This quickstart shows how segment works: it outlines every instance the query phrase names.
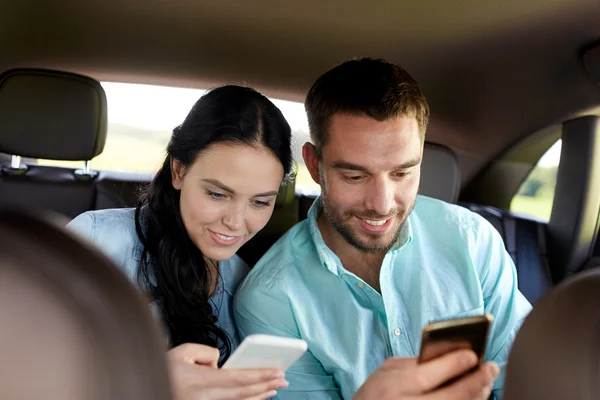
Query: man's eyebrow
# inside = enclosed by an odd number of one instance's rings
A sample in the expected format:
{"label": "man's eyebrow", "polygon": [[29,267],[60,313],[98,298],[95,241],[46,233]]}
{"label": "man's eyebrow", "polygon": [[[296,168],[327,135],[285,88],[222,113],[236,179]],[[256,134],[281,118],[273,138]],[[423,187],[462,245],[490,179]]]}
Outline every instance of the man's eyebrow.
{"label": "man's eyebrow", "polygon": [[355,164],[354,164],[347,162],[340,161],[332,163],[332,167],[335,169],[340,169],[358,171],[362,172],[369,173],[369,170],[365,167]]}
{"label": "man's eyebrow", "polygon": [[[370,173],[369,169],[363,166],[343,161],[333,162],[332,167],[335,169],[342,169],[347,170],[358,171],[366,173]],[[422,160],[421,157],[418,157],[413,159],[399,165],[395,166],[392,170],[405,169],[413,167],[420,164]]]}
{"label": "man's eyebrow", "polygon": [[405,169],[413,167],[420,164],[422,162],[422,158],[421,157],[417,157],[404,163],[400,165],[393,169]]}
{"label": "man's eyebrow", "polygon": [[[214,179],[206,178],[208,179],[202,179],[203,182],[211,184],[218,187],[223,190],[231,194],[235,194],[235,191],[218,180]],[[265,197],[276,196],[278,195],[278,191],[274,190],[276,191],[272,191],[256,194],[252,197]]]}

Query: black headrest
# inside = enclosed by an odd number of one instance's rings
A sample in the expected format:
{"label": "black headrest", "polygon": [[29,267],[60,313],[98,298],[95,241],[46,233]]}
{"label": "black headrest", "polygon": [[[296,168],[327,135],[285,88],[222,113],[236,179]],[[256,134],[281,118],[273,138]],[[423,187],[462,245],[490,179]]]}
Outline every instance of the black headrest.
{"label": "black headrest", "polygon": [[424,147],[422,164],[421,169],[421,180],[419,192],[420,194],[452,203],[457,201],[460,189],[460,171],[457,156],[451,149],[437,144],[425,143]]}
{"label": "black headrest", "polygon": [[504,400],[529,400],[533,399],[556,400],[563,399],[594,400],[600,398],[600,361],[600,268],[588,272],[579,274],[554,288],[538,301],[526,319],[517,335],[508,360],[506,373],[504,395]]}
{"label": "black headrest", "polygon": [[105,92],[99,82],[81,75],[50,70],[28,69],[13,69],[0,74],[0,152],[25,157],[61,160],[90,160],[101,153],[105,145],[107,124],[107,104]]}

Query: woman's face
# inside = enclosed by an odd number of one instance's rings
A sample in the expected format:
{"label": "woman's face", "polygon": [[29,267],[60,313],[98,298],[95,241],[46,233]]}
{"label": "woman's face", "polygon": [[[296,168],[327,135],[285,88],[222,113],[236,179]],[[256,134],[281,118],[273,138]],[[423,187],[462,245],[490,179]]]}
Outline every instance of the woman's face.
{"label": "woman's face", "polygon": [[205,257],[218,261],[228,259],[234,255],[238,249],[266,225],[272,214],[276,197],[284,175],[284,169],[279,159],[263,146],[254,147],[242,144],[216,144],[203,151],[190,166],[185,167],[176,160],[171,159],[172,184],[175,189],[180,191],[180,206],[181,216],[189,236]]}

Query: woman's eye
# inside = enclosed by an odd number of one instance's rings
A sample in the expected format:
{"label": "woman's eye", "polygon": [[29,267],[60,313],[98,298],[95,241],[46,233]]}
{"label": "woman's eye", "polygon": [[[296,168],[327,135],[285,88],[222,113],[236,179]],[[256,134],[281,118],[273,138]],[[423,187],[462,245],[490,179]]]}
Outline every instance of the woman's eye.
{"label": "woman's eye", "polygon": [[270,206],[270,202],[260,201],[258,200],[254,200],[253,202],[254,206],[258,208],[262,208]]}
{"label": "woman's eye", "polygon": [[226,195],[216,192],[208,190],[206,191],[209,196],[216,200],[222,200],[226,198]]}

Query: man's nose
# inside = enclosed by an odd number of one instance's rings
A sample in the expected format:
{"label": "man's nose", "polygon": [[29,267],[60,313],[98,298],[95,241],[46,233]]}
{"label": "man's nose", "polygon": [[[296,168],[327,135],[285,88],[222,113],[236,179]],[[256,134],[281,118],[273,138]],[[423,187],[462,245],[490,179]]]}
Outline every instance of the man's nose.
{"label": "man's nose", "polygon": [[393,185],[384,178],[377,178],[372,181],[370,187],[367,188],[368,191],[365,204],[366,208],[375,212],[381,216],[387,216],[393,208],[394,202],[394,196]]}

